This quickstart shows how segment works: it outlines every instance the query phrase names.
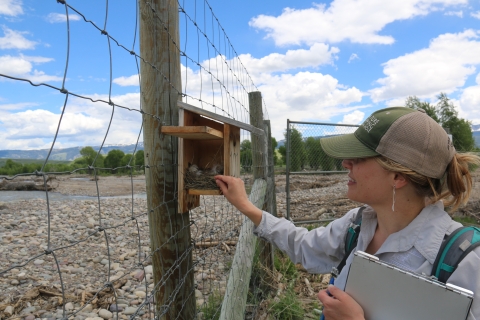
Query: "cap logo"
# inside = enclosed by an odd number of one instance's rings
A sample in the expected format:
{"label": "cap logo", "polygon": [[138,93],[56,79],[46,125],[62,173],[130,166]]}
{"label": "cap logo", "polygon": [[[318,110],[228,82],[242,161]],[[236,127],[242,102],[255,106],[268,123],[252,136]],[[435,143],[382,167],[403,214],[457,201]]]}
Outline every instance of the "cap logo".
{"label": "cap logo", "polygon": [[373,115],[371,116],[365,120],[365,121],[362,125],[367,132],[369,133],[373,128],[379,121],[379,119],[375,118]]}

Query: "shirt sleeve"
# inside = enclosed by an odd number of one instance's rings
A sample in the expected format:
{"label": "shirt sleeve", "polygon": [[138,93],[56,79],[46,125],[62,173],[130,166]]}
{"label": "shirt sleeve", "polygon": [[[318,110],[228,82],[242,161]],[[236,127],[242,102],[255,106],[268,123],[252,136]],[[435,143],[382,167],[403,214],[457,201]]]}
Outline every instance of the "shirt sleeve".
{"label": "shirt sleeve", "polygon": [[474,296],[472,305],[467,320],[480,320],[480,274],[479,270],[480,262],[480,247],[478,247],[468,254],[459,264],[457,268],[450,277],[447,282],[460,287],[470,290],[474,292]]}
{"label": "shirt sleeve", "polygon": [[265,240],[270,242],[287,254],[294,263],[301,263],[306,270],[310,273],[319,273],[324,274],[330,272],[333,267],[338,265],[345,253],[345,239],[347,230],[359,208],[350,211],[342,217],[332,222],[325,227],[320,227],[309,231],[305,228],[301,227],[296,227],[292,222],[282,218],[277,218],[264,211],[260,225],[254,228],[254,234]]}

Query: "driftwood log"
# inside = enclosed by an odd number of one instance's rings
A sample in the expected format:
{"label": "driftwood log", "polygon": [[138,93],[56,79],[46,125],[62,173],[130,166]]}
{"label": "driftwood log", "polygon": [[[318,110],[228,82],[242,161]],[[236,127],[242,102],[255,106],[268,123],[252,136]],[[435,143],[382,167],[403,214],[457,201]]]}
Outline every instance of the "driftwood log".
{"label": "driftwood log", "polygon": [[55,176],[49,176],[46,180],[46,187],[43,178],[32,180],[9,180],[3,179],[0,182],[0,191],[45,191],[46,188],[48,192],[49,191],[55,188],[54,181],[56,182]]}

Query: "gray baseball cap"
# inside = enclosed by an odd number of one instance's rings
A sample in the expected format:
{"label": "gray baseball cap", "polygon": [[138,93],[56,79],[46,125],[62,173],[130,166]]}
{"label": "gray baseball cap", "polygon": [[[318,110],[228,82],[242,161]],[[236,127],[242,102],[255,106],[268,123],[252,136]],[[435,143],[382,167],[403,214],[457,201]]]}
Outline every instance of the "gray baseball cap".
{"label": "gray baseball cap", "polygon": [[329,156],[342,159],[364,158],[382,155],[423,175],[433,178],[442,178],[448,165],[456,152],[451,140],[445,130],[422,110],[416,110],[404,107],[394,107],[379,110],[375,112],[363,122],[361,126],[353,133],[320,139],[322,147]]}

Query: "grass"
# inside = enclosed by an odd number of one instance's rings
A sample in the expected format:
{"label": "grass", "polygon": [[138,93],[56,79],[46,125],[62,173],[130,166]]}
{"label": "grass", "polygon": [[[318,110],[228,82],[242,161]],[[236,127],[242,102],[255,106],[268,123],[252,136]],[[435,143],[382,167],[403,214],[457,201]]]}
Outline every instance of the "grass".
{"label": "grass", "polygon": [[[10,159],[17,163],[24,164],[43,164],[45,161],[45,159]],[[50,160],[49,159],[49,163],[58,164],[69,164],[72,162],[70,161]],[[9,158],[0,158],[0,167],[3,167],[8,159]]]}
{"label": "grass", "polygon": [[276,300],[273,301],[270,307],[270,314],[277,320],[303,320],[305,311],[298,299],[297,294],[292,290],[294,289],[289,289]]}
{"label": "grass", "polygon": [[200,308],[200,312],[204,313],[203,314],[203,319],[206,320],[218,320],[220,316],[222,303],[223,301],[223,297],[219,292],[215,291],[210,295],[209,296],[206,303]]}
{"label": "grass", "polygon": [[479,221],[474,217],[470,216],[462,216],[460,217],[453,217],[453,221],[454,220],[458,222],[463,224],[464,225],[473,225],[477,226],[479,225]]}

